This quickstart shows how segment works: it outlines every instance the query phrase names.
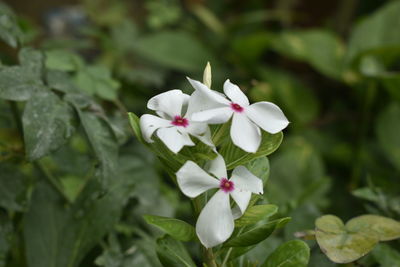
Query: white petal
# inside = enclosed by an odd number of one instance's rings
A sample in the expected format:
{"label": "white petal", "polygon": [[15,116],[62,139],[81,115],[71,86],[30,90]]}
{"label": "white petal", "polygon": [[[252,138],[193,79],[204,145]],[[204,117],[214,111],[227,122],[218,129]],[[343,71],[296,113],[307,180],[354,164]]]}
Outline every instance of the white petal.
{"label": "white petal", "polygon": [[196,224],[196,232],[202,244],[207,248],[213,247],[222,243],[228,239],[231,235],[234,229],[234,223],[231,209],[230,207],[229,194],[219,190],[215,194],[206,205],[201,212],[199,216],[198,220]]}
{"label": "white petal", "polygon": [[191,79],[187,77],[188,80],[194,88],[204,94],[204,96],[209,98],[209,100],[223,105],[230,105],[230,101],[225,98],[224,96],[217,92],[212,90],[202,83],[198,81],[194,80]]}
{"label": "white petal", "polygon": [[140,126],[142,133],[143,137],[147,142],[152,143],[153,141],[151,137],[155,130],[160,129],[158,128],[168,127],[172,126],[170,121],[163,119],[153,115],[147,114],[141,116],[140,121]]}
{"label": "white petal", "polygon": [[241,217],[243,214],[239,207],[237,205],[232,208],[232,213],[234,220],[235,220]]}
{"label": "white petal", "polygon": [[249,120],[245,114],[239,113],[234,113],[232,121],[232,125],[230,129],[230,133],[233,143],[240,148],[247,152],[251,153],[255,153],[258,149],[261,142],[261,134],[260,130],[254,123]]}
{"label": "white petal", "polygon": [[182,128],[180,127],[178,128],[177,129],[180,134],[181,134],[183,142],[185,146],[194,146],[195,144],[191,139],[188,133],[179,131],[179,128]]}
{"label": "white petal", "polygon": [[209,126],[205,123],[201,122],[197,122],[189,120],[189,123],[187,127],[182,129],[192,135],[199,135],[203,134],[207,131],[208,127]]}
{"label": "white petal", "polygon": [[153,97],[148,101],[147,107],[152,110],[159,111],[169,115],[172,119],[175,116],[182,116],[181,112],[183,103],[188,100],[187,99],[187,95],[183,94],[181,90],[180,90],[174,89],[176,90],[171,90],[160,94]]}
{"label": "white petal", "polygon": [[235,189],[234,191],[248,191],[257,194],[263,194],[263,184],[262,180],[257,177],[249,171],[243,166],[239,166],[234,169],[232,176],[230,180],[234,183]]}
{"label": "white petal", "polygon": [[157,135],[163,142],[172,152],[177,153],[186,145],[194,145],[192,141],[191,143],[193,144],[188,143],[187,137],[181,134],[176,128],[177,127],[172,127],[170,128],[162,128],[157,131]]}
{"label": "white petal", "polygon": [[240,211],[239,215],[236,211],[235,215],[235,218],[237,218],[244,214],[245,210],[246,210],[248,205],[251,198],[251,192],[249,191],[244,191],[235,188],[235,190],[234,191],[230,193],[232,197],[237,204],[240,210]]}
{"label": "white petal", "polygon": [[224,84],[224,93],[229,97],[231,101],[245,107],[249,105],[249,101],[247,97],[238,86],[232,83],[231,83],[229,79],[227,79]]}
{"label": "white petal", "polygon": [[228,178],[227,173],[226,166],[225,162],[223,158],[219,153],[218,156],[213,160],[208,162],[205,168],[207,171],[213,174],[219,179],[224,178]]}
{"label": "white petal", "polygon": [[195,90],[190,97],[188,103],[187,111],[185,117],[190,117],[193,113],[205,110],[226,106],[212,100],[205,94],[198,90]]}
{"label": "white petal", "polygon": [[289,122],[280,108],[276,105],[270,102],[259,102],[251,105],[245,109],[245,112],[250,119],[256,124],[264,130],[272,134],[277,133],[287,127]]}
{"label": "white petal", "polygon": [[214,143],[212,141],[211,136],[211,132],[209,128],[207,126],[206,132],[202,134],[199,135],[195,134],[191,134],[200,140],[202,142],[207,145],[211,147],[215,147]]}
{"label": "white petal", "polygon": [[187,196],[193,198],[210,189],[219,187],[219,181],[207,173],[202,169],[195,163],[191,161],[187,161],[179,170],[176,174],[178,184],[182,192]]}
{"label": "white petal", "polygon": [[221,107],[219,108],[211,109],[194,113],[192,114],[191,119],[191,120],[201,122],[206,122],[210,124],[219,124],[227,122],[233,114],[233,110],[229,107]]}

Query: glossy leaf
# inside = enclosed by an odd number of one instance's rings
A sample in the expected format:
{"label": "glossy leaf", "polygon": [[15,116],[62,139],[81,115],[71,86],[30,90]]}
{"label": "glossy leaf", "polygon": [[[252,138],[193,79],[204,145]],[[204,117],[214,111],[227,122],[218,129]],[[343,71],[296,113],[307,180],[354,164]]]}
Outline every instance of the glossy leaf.
{"label": "glossy leaf", "polygon": [[268,158],[265,155],[264,157],[260,157],[253,160],[246,164],[245,166],[249,171],[262,180],[264,185],[266,184],[269,178],[270,172],[270,166]]}
{"label": "glossy leaf", "polygon": [[161,262],[164,267],[196,267],[196,266],[183,244],[179,241],[175,240],[169,236],[164,237],[157,240],[157,246],[156,248],[157,254]]}
{"label": "glossy leaf", "polygon": [[151,215],[144,215],[144,218],[147,223],[153,225],[157,227],[175,239],[182,241],[189,241],[195,238],[196,236],[194,227],[187,223],[178,219],[159,216]]}
{"label": "glossy leaf", "polygon": [[145,140],[143,139],[140,127],[140,121],[139,117],[137,117],[135,113],[129,112],[128,114],[131,127],[136,137],[141,143],[145,143]]}
{"label": "glossy leaf", "polygon": [[33,161],[46,155],[64,145],[74,132],[75,116],[72,107],[62,100],[55,94],[48,89],[46,89],[33,95],[26,105],[22,119],[24,131],[24,137],[26,152],[29,160]]}
{"label": "glossy leaf", "polygon": [[293,240],[285,243],[279,246],[275,251],[270,254],[266,260],[260,267],[274,267],[278,266],[283,267],[304,267],[308,266],[308,263],[310,255],[310,249],[306,243],[300,240]]}
{"label": "glossy leaf", "polygon": [[240,165],[244,165],[253,160],[260,157],[266,156],[272,153],[279,147],[281,143],[283,138],[283,134],[282,132],[275,134],[270,134],[266,132],[262,132],[262,139],[261,144],[259,148],[256,153],[248,153],[235,146],[230,140],[223,144],[221,148],[220,153],[224,158],[228,169],[232,169]]}
{"label": "glossy leaf", "polygon": [[235,221],[235,227],[241,227],[249,225],[254,224],[262,220],[272,216],[278,211],[278,207],[275,205],[270,204],[266,204],[264,205],[256,205],[251,207],[247,209],[243,216],[236,220]]}
{"label": "glossy leaf", "polygon": [[244,232],[237,236],[230,239],[224,243],[223,247],[245,247],[254,245],[266,239],[272,234],[275,229],[280,228],[290,221],[290,218],[283,218],[281,219],[275,220],[253,228],[249,230]]}

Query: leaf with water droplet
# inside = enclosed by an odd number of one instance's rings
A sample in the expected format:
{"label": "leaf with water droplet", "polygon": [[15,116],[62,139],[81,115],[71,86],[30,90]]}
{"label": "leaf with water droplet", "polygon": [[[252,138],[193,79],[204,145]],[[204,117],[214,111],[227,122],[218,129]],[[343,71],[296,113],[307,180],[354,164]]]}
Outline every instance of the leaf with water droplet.
{"label": "leaf with water droplet", "polygon": [[24,137],[26,152],[29,160],[33,161],[42,157],[50,153],[65,144],[72,135],[75,129],[76,119],[72,107],[62,100],[47,88],[33,95],[26,105],[22,119],[24,130]]}

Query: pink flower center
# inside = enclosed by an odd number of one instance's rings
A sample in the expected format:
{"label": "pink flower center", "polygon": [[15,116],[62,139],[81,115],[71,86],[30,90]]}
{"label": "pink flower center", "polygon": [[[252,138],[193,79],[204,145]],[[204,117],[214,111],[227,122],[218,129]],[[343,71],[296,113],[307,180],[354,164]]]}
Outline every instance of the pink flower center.
{"label": "pink flower center", "polygon": [[224,191],[226,193],[232,192],[234,189],[234,183],[225,178],[222,178],[220,181],[220,189]]}
{"label": "pink flower center", "polygon": [[171,125],[172,124],[176,126],[178,126],[187,127],[189,125],[189,121],[187,119],[180,116],[175,116],[173,121],[171,121]]}
{"label": "pink flower center", "polygon": [[231,107],[235,112],[239,112],[239,113],[243,112],[244,108],[240,105],[236,103],[231,103]]}

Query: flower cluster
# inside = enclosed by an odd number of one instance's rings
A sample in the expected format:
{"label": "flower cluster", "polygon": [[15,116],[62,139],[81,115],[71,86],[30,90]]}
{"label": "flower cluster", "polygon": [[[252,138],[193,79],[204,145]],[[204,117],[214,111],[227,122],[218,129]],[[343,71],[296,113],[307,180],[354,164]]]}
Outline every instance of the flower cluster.
{"label": "flower cluster", "polygon": [[[144,140],[149,143],[153,142],[153,136],[157,136],[173,153],[177,153],[185,146],[195,146],[192,138],[196,138],[213,149],[218,154],[215,159],[207,163],[204,170],[191,160],[187,161],[176,173],[177,183],[184,194],[190,198],[194,198],[211,189],[218,189],[200,213],[196,225],[196,232],[202,244],[208,248],[221,244],[230,237],[234,229],[234,220],[240,217],[245,211],[249,203],[252,193],[263,194],[263,182],[242,166],[235,167],[229,179],[224,159],[218,152],[211,138],[209,124],[223,124],[231,121],[230,136],[234,145],[249,153],[256,153],[262,141],[261,129],[273,134],[282,131],[289,123],[280,108],[271,102],[261,102],[250,104],[248,99],[238,86],[226,80],[223,87],[224,94],[212,90],[201,82],[187,78],[195,90],[190,96],[177,89],[157,95],[149,100],[147,107],[155,112],[159,116],[146,114],[140,118],[140,126]],[[231,209],[230,198],[234,200],[235,206]]]}

